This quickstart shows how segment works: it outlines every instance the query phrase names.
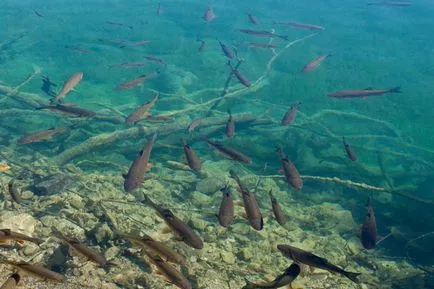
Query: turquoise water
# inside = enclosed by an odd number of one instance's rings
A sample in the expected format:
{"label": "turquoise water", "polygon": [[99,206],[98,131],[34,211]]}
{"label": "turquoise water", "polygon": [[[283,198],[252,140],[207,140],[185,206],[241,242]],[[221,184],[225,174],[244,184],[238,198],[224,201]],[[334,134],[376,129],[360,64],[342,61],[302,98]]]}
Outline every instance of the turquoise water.
{"label": "turquoise water", "polygon": [[[275,123],[264,125],[239,124],[235,139],[225,140],[223,128],[206,136],[225,141],[254,158],[248,169],[257,175],[277,175],[280,164],[274,146],[281,145],[302,175],[333,177],[371,185],[426,200],[429,204],[386,193],[374,193],[375,204],[379,233],[385,236],[391,227],[397,227],[401,234],[381,244],[381,254],[395,258],[409,258],[412,264],[433,266],[433,234],[417,240],[417,246],[408,246],[408,241],[433,231],[434,149],[433,102],[434,81],[434,40],[432,36],[434,5],[429,1],[413,1],[410,7],[367,6],[365,2],[331,1],[218,1],[209,2],[217,18],[207,23],[202,18],[209,3],[202,1],[161,1],[162,15],[157,15],[157,1],[1,1],[0,82],[12,90],[36,70],[41,71],[17,91],[28,93],[37,100],[48,103],[50,98],[41,91],[41,76],[47,76],[60,87],[70,76],[79,71],[84,73],[83,79],[64,101],[108,116],[125,117],[136,107],[151,99],[154,90],[162,93],[152,112],[153,116],[166,115],[188,107],[192,109],[175,115],[172,119],[157,123],[140,122],[151,131],[170,125],[186,127],[194,118],[203,117],[211,105],[199,105],[219,97],[230,71],[217,39],[235,48],[243,61],[239,69],[254,85],[235,97],[229,96],[211,115],[224,118],[228,108],[233,114],[248,113]],[[19,113],[1,114],[0,145],[16,155],[34,157],[40,154],[56,163],[57,156],[96,135],[129,129],[127,124],[90,119],[82,121],[72,120],[47,111],[43,113],[15,99],[3,89],[0,93],[1,110],[20,109]],[[147,137],[142,136],[136,138],[124,137],[75,156],[60,164],[73,163],[85,172],[119,175],[129,167]],[[308,182],[296,199],[299,203],[314,196],[339,204],[352,213],[356,223],[362,223],[365,212],[363,206],[370,192],[327,183]],[[179,139],[189,137],[185,130],[179,128],[168,135],[163,134],[152,155],[151,162],[161,170],[169,160],[183,162]],[[24,146],[15,144],[18,138],[33,131],[76,124],[80,127],[72,134],[56,136],[53,141]],[[328,98],[327,93],[349,89],[386,89],[400,85],[402,93],[351,99]],[[269,39],[240,33],[240,29],[264,30],[287,36],[289,40],[273,39],[274,50],[247,47],[249,42],[268,43]],[[193,146],[203,161],[217,162],[222,159],[201,141],[199,133],[191,137]],[[154,71],[160,71],[159,75],[130,90],[115,91],[117,85]],[[295,122],[289,127],[280,127],[280,120],[291,104],[302,101]],[[311,31],[275,24],[274,21],[293,21],[324,26],[324,31]],[[305,64],[324,54],[332,54],[317,69],[307,74],[300,73]],[[343,135],[358,154],[358,159],[354,164],[346,158],[342,143]],[[121,48],[113,39],[123,39],[132,43],[144,40],[152,41],[148,45]],[[130,62],[147,63],[141,67],[126,68],[109,66]],[[163,59],[167,66],[145,60],[143,55],[151,55]],[[246,13],[251,13],[259,19],[260,25],[251,24]],[[233,77],[230,92],[243,88]],[[199,38],[208,44],[204,52],[199,52]],[[279,53],[267,71],[267,63],[274,54]],[[304,37],[309,37],[286,48],[286,44]],[[100,161],[108,161],[115,165],[100,166]],[[107,21],[119,22],[124,25],[110,25]],[[79,51],[64,46],[78,47]],[[282,186],[283,191],[292,189]],[[261,199],[268,200],[266,193]]]}

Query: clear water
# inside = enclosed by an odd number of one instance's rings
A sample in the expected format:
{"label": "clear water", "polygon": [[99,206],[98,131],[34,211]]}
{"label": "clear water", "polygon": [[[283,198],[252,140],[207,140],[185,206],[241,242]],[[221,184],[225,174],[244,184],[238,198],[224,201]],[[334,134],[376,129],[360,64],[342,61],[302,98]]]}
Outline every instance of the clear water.
{"label": "clear water", "polygon": [[[216,18],[208,23],[202,19],[208,3],[204,1],[161,1],[162,15],[157,15],[157,1],[21,1],[3,0],[0,4],[1,15],[0,50],[0,81],[13,89],[37,68],[42,71],[18,91],[36,94],[48,102],[49,98],[41,90],[41,75],[46,75],[59,86],[76,72],[82,71],[85,76],[74,92],[67,95],[65,101],[91,110],[114,114],[107,106],[128,115],[136,106],[150,100],[154,89],[162,93],[152,115],[158,115],[206,102],[219,96],[230,70],[216,39],[236,48],[239,57],[245,59],[239,70],[252,82],[264,75],[261,85],[225,102],[213,114],[223,116],[229,108],[234,114],[247,112],[278,122],[273,126],[252,128],[247,125],[237,128],[237,136],[231,143],[253,157],[255,163],[248,168],[257,174],[277,174],[279,163],[274,147],[281,144],[302,174],[339,178],[386,188],[433,202],[434,133],[433,116],[434,39],[432,35],[434,4],[430,1],[413,1],[410,7],[369,6],[363,1],[211,1]],[[397,227],[403,234],[382,244],[383,255],[410,259],[414,264],[433,265],[433,235],[419,239],[417,248],[408,248],[407,241],[434,230],[432,206],[390,194],[379,194],[375,205],[380,235],[386,234],[390,227]],[[115,124],[89,120],[84,133],[67,142],[64,136],[56,137],[54,142],[19,146],[14,145],[17,138],[32,131],[70,125],[69,119],[47,114],[38,117],[30,107],[2,92],[0,110],[23,109],[19,115],[6,114],[1,117],[0,146],[14,148],[16,154],[30,155],[39,153],[51,159],[92,136],[129,128],[124,124]],[[79,167],[85,171],[118,174],[117,168],[91,166],[92,160],[110,160],[127,169],[144,142],[144,137],[137,139],[126,138],[78,156],[70,161],[76,164],[85,159],[91,161]],[[337,197],[328,183],[305,183],[305,194],[322,194],[351,211],[356,222],[362,222],[365,211],[363,205],[370,192],[340,187]],[[269,39],[243,34],[238,29],[272,30],[289,40],[274,39],[271,43],[277,45],[275,52],[280,53],[266,74],[266,64],[273,55],[272,50],[247,47],[248,42],[268,43]],[[177,131],[153,152],[153,161],[163,166],[166,160],[180,160],[181,150],[169,148],[179,145],[179,137],[187,137],[186,131]],[[401,85],[402,93],[351,99],[328,98],[327,93],[347,89],[385,89]],[[141,86],[125,91],[116,91],[115,87],[124,82],[157,70],[161,72],[158,77],[148,80]],[[280,127],[280,120],[291,104],[297,101],[302,101],[293,127]],[[274,21],[294,21],[324,26],[325,31],[311,31],[275,24]],[[175,116],[171,123],[186,125],[193,119],[203,116],[204,110],[195,110]],[[333,54],[311,73],[303,74],[301,69],[316,57],[328,53]],[[359,155],[357,162],[353,163],[346,159],[341,140],[344,135]],[[203,160],[219,160],[203,142],[198,141],[193,144]],[[131,42],[150,40],[149,45],[121,48],[112,39],[124,39]],[[145,62],[145,66],[132,68],[108,67],[125,62]],[[144,60],[144,54],[164,59],[166,66]],[[284,49],[287,43],[307,36],[314,33],[312,37]],[[247,13],[251,13],[261,21],[259,25],[250,24]],[[390,183],[379,167],[379,155],[383,160]],[[207,43],[206,50],[199,52],[199,38]],[[155,129],[167,123],[142,123]],[[223,129],[211,136],[224,140]],[[242,88],[234,78],[231,83],[234,90]],[[110,25],[107,21],[121,22],[127,26]],[[86,51],[78,51],[64,46],[77,47]],[[199,92],[210,87],[216,90]],[[296,196],[302,201],[303,193]]]}

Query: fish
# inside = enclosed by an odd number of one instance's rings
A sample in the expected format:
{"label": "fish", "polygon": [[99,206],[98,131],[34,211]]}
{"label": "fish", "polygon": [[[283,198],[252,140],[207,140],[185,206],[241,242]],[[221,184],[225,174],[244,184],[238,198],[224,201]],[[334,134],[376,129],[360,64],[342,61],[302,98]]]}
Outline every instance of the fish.
{"label": "fish", "polygon": [[201,52],[205,51],[207,46],[205,41],[203,40],[197,40],[200,41],[200,45],[198,49],[199,52]]}
{"label": "fish", "polygon": [[388,6],[405,7],[412,6],[412,3],[410,2],[389,2],[385,1],[387,2],[375,2],[367,3],[367,6],[374,6],[372,5],[379,6]]}
{"label": "fish", "polygon": [[302,70],[303,73],[308,73],[314,70],[320,66],[323,61],[327,59],[327,58],[331,56],[331,54],[325,54],[323,55],[318,57],[313,60],[307,64],[306,64]]}
{"label": "fish", "polygon": [[116,67],[126,68],[137,67],[142,67],[147,65],[147,63],[139,62],[127,62],[118,64],[110,65],[109,67],[110,69]]}
{"label": "fish", "polygon": [[54,99],[53,102],[58,102],[62,101],[69,92],[74,90],[74,87],[82,80],[83,76],[83,72],[77,72],[68,79],[61,90]]}
{"label": "fish", "polygon": [[288,40],[288,36],[279,35],[269,31],[261,30],[242,29],[239,30],[239,31],[246,34],[253,35],[261,37],[278,38],[280,38],[284,40]]}
{"label": "fish", "polygon": [[140,106],[130,113],[126,119],[126,123],[131,125],[135,124],[143,119],[144,119],[145,116],[150,114],[149,110],[154,106],[159,97],[159,93],[156,93],[152,98],[151,100]]}
{"label": "fish", "polygon": [[134,79],[123,83],[119,85],[115,88],[115,90],[119,91],[131,89],[141,84],[145,81],[151,78],[155,77],[160,73],[156,72],[151,72],[151,73],[144,75],[142,75]]}
{"label": "fish", "polygon": [[65,48],[73,50],[80,53],[87,53],[90,51],[87,49],[81,48],[77,46],[65,45],[64,46]]}
{"label": "fish", "polygon": [[219,151],[223,156],[233,160],[239,161],[245,163],[250,164],[252,163],[252,159],[251,158],[236,150],[219,142],[210,140],[206,140],[207,143]]}
{"label": "fish", "polygon": [[302,188],[303,187],[303,183],[300,175],[296,167],[295,166],[287,157],[280,146],[277,146],[277,152],[279,153],[282,164],[283,172],[285,176],[288,183],[289,184],[293,187],[298,190]]}
{"label": "fish", "polygon": [[259,22],[257,18],[253,15],[249,13],[248,16],[249,19],[252,24],[257,25],[259,24]]}
{"label": "fish", "polygon": [[240,83],[247,87],[250,87],[251,85],[250,81],[236,68],[234,68],[230,62],[229,60],[228,63],[228,64],[230,68],[232,73],[236,76]]}
{"label": "fish", "polygon": [[20,144],[27,144],[48,141],[52,140],[53,136],[66,132],[66,128],[54,128],[54,127],[47,130],[40,131],[31,133],[31,134],[24,136],[20,137],[17,142]]}
{"label": "fish", "polygon": [[151,41],[147,40],[143,40],[141,41],[140,41],[128,44],[123,44],[125,45],[120,46],[120,48],[132,47],[136,47],[146,45],[151,43]]}
{"label": "fish", "polygon": [[6,163],[0,163],[0,172],[4,172],[10,169],[10,166]]}
{"label": "fish", "polygon": [[270,188],[269,195],[271,200],[272,206],[272,210],[275,218],[278,223],[283,227],[286,222],[286,218],[283,213],[282,214],[281,208],[277,200],[272,193],[272,191]]}
{"label": "fish", "polygon": [[163,14],[164,11],[161,5],[161,3],[158,3],[157,8],[157,15],[159,15],[159,16]]}
{"label": "fish", "polygon": [[255,230],[259,231],[263,229],[263,219],[258,203],[254,194],[250,192],[245,185],[240,179],[238,175],[232,170],[230,170],[230,177],[236,181],[238,185],[243,198],[243,201],[246,214],[250,224]]}
{"label": "fish", "polygon": [[374,210],[372,206],[372,200],[369,196],[368,201],[366,206],[367,210],[367,213],[363,224],[361,225],[360,230],[360,240],[362,245],[365,249],[370,250],[374,248],[378,242],[382,239],[377,233],[377,227],[375,215]]}
{"label": "fish", "polygon": [[183,139],[181,139],[183,146],[184,153],[187,161],[187,163],[190,168],[191,169],[196,172],[200,172],[201,168],[201,164],[200,159],[199,159],[194,151],[187,142]]}
{"label": "fish", "polygon": [[344,276],[356,283],[358,283],[361,281],[359,279],[360,273],[346,271],[337,266],[332,264],[326,259],[318,256],[310,252],[288,245],[277,245],[278,250],[286,257],[296,262],[328,271],[332,273],[336,273]]}
{"label": "fish", "polygon": [[187,129],[189,133],[192,133],[195,129],[196,128],[202,123],[202,118],[197,118],[193,120],[189,125]]}
{"label": "fish", "polygon": [[125,27],[131,29],[133,29],[133,26],[120,22],[108,21],[106,21],[106,23],[111,25]]}
{"label": "fish", "polygon": [[0,241],[6,241],[10,240],[21,241],[28,241],[33,243],[39,246],[41,244],[45,241],[41,239],[28,236],[27,235],[16,232],[11,231],[11,229],[0,229]]}
{"label": "fish", "polygon": [[13,273],[13,274],[9,276],[9,277],[0,287],[0,289],[15,289],[17,285],[20,281],[21,279],[21,275],[18,273]]}
{"label": "fish", "polygon": [[228,46],[220,41],[219,39],[218,41],[225,56],[230,59],[233,59],[235,56],[236,55],[233,49]]}
{"label": "fish", "polygon": [[251,282],[246,279],[246,283],[248,283],[241,289],[274,289],[282,287],[289,285],[289,289],[293,288],[290,286],[293,281],[297,278],[301,271],[301,269],[299,265],[295,263],[292,263],[282,274],[276,277],[273,281],[266,283],[256,284]]}
{"label": "fish", "polygon": [[49,109],[53,111],[58,111],[67,114],[79,117],[92,117],[96,116],[96,113],[92,111],[74,106],[58,104],[53,104],[49,105],[44,105],[36,108],[37,110],[44,109]]}
{"label": "fish", "polygon": [[230,110],[228,108],[228,112],[229,116],[228,120],[226,124],[226,136],[229,138],[231,138],[235,136],[235,121],[234,123],[233,118]]}
{"label": "fish", "polygon": [[192,289],[192,287],[190,283],[187,278],[184,277],[177,269],[166,262],[159,256],[155,254],[150,254],[149,252],[145,251],[145,255],[147,256],[151,263],[155,265],[160,273],[167,278],[169,282],[182,289]]}
{"label": "fish", "polygon": [[54,92],[52,87],[57,87],[57,85],[55,83],[51,82],[48,76],[43,76],[42,79],[43,83],[41,89],[43,92],[49,96],[54,97],[56,96],[56,93]]}
{"label": "fish", "polygon": [[147,235],[140,236],[125,234],[119,232],[115,232],[116,235],[124,239],[128,240],[132,243],[146,248],[151,251],[157,254],[168,262],[175,263],[180,265],[184,265],[188,262],[185,256],[171,249],[162,243],[154,240],[154,239]]}
{"label": "fish", "polygon": [[345,137],[342,138],[343,142],[344,148],[348,158],[352,161],[355,162],[357,160],[357,156],[353,149],[351,147],[346,141]]}
{"label": "fish", "polygon": [[21,204],[22,200],[21,196],[21,192],[20,191],[15,183],[16,182],[12,179],[11,179],[8,184],[8,191],[13,201],[17,203],[17,204]]}
{"label": "fish", "polygon": [[153,146],[159,133],[155,132],[152,137],[150,141],[144,146],[143,150],[141,150],[129,169],[128,173],[123,175],[124,179],[124,190],[127,192],[131,192],[138,188],[144,182],[146,170]]}
{"label": "fish", "polygon": [[358,90],[345,90],[328,93],[328,96],[338,98],[356,98],[381,95],[389,93],[401,93],[401,86],[397,86],[389,89],[375,89],[369,88]]}
{"label": "fish", "polygon": [[317,25],[308,24],[296,22],[289,21],[291,22],[285,21],[275,21],[274,23],[288,26],[296,28],[311,30],[325,30],[325,27]]}
{"label": "fish", "polygon": [[159,58],[152,56],[144,55],[146,56],[142,56],[149,61],[151,61],[162,64],[162,65],[166,65],[165,61],[160,58]]}
{"label": "fish", "polygon": [[57,228],[53,226],[51,229],[55,236],[74,249],[79,253],[84,256],[88,259],[95,263],[100,265],[103,266],[107,265],[107,260],[99,253],[95,251],[90,249],[77,239],[75,238],[71,238],[67,237],[60,232]]}
{"label": "fish", "polygon": [[219,212],[217,216],[219,220],[220,225],[226,228],[227,227],[232,223],[234,216],[234,214],[233,197],[229,186],[226,185],[226,186],[219,190],[223,193],[223,197],[220,205]]}
{"label": "fish", "polygon": [[290,106],[289,110],[286,112],[281,121],[281,124],[285,126],[286,126],[290,125],[293,121],[295,119],[298,107],[298,106],[302,103],[298,101],[296,102]]}
{"label": "fish", "polygon": [[25,271],[40,277],[41,278],[59,282],[63,284],[66,280],[66,277],[56,272],[50,270],[44,267],[38,265],[32,264],[25,262],[17,262],[7,261],[5,262]]}
{"label": "fish", "polygon": [[273,49],[277,48],[277,46],[272,44],[266,43],[258,43],[250,42],[248,45],[249,47],[254,48],[262,48]]}
{"label": "fish", "polygon": [[144,199],[142,203],[150,205],[166,223],[169,227],[175,234],[178,237],[185,243],[191,247],[199,250],[203,248],[203,242],[199,236],[183,221],[176,217],[171,210],[163,208],[152,201],[148,196],[144,195]]}
{"label": "fish", "polygon": [[216,17],[213,10],[211,6],[209,6],[205,12],[203,16],[203,18],[206,22],[210,22],[216,18]]}
{"label": "fish", "polygon": [[45,16],[38,11],[37,10],[33,10],[33,11],[35,14],[36,15],[41,18],[45,18]]}

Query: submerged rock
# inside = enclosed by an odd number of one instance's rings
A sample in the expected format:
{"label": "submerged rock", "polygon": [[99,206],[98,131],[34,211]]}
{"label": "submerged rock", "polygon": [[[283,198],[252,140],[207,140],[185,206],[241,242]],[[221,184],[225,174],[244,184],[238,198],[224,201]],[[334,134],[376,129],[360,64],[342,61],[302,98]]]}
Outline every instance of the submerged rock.
{"label": "submerged rock", "polygon": [[35,184],[28,189],[32,190],[36,195],[42,196],[40,195],[50,195],[57,194],[63,191],[67,187],[78,179],[74,176],[66,174],[55,174],[43,178],[35,183]]}

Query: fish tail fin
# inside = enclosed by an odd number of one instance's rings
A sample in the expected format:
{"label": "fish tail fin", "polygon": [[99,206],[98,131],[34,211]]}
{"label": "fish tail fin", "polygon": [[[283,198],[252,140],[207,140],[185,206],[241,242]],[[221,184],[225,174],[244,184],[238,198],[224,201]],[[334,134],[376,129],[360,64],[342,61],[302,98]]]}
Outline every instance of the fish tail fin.
{"label": "fish tail fin", "polygon": [[355,283],[359,283],[360,281],[360,277],[361,273],[358,273],[345,271],[343,274],[349,279]]}
{"label": "fish tail fin", "polygon": [[389,88],[389,92],[394,93],[399,93],[403,92],[401,90],[401,86],[398,86],[394,87],[390,89]]}
{"label": "fish tail fin", "polygon": [[189,145],[188,144],[188,142],[182,137],[181,136],[180,140],[183,146]]}
{"label": "fish tail fin", "polygon": [[255,287],[254,283],[250,282],[246,277],[245,279],[246,284],[243,288],[242,286],[242,289],[254,289]]}
{"label": "fish tail fin", "polygon": [[230,120],[232,118],[232,114],[230,109],[227,110]]}

